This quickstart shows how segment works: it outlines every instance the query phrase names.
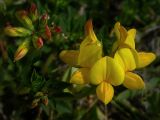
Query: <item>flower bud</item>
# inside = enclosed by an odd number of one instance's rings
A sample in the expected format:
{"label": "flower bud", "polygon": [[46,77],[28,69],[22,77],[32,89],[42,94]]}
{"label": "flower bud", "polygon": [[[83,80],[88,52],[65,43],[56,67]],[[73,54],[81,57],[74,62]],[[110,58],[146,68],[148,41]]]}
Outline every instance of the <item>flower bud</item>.
{"label": "flower bud", "polygon": [[37,99],[35,99],[32,101],[31,108],[33,108],[37,107],[40,100],[39,98]]}
{"label": "flower bud", "polygon": [[42,103],[47,106],[49,101],[48,102],[48,97],[47,96],[43,96],[42,99]]}
{"label": "flower bud", "polygon": [[48,40],[52,39],[51,38],[51,32],[49,27],[48,26],[47,24],[45,27],[45,35]]}
{"label": "flower bud", "polygon": [[24,57],[27,53],[29,49],[29,44],[31,43],[27,40],[26,40],[21,44],[20,44],[16,52],[15,51],[14,60],[15,62],[19,60]]}
{"label": "flower bud", "polygon": [[45,26],[47,24],[48,18],[48,14],[47,13],[43,15],[42,14],[41,21],[41,26]]}
{"label": "flower bud", "polygon": [[22,27],[6,27],[4,30],[5,34],[12,37],[23,37],[31,35],[33,33],[31,31],[26,29]]}
{"label": "flower bud", "polygon": [[43,46],[43,41],[41,37],[40,36],[37,40],[37,47],[40,48]]}
{"label": "flower bud", "polygon": [[37,11],[37,7],[35,3],[32,3],[30,9],[28,10],[32,13],[35,13]]}
{"label": "flower bud", "polygon": [[34,27],[31,20],[28,16],[27,14],[29,14],[25,11],[18,11],[16,14],[17,18],[23,25],[25,27],[31,30],[35,29],[34,28]]}
{"label": "flower bud", "polygon": [[61,33],[62,31],[61,27],[57,26],[54,28],[54,31],[57,33]]}
{"label": "flower bud", "polygon": [[35,3],[32,3],[30,9],[29,7],[30,14],[30,18],[31,16],[32,21],[36,21],[38,18],[38,16],[37,7]]}
{"label": "flower bud", "polygon": [[43,41],[41,37],[34,36],[32,40],[33,44],[35,48],[40,49],[43,45]]}
{"label": "flower bud", "polygon": [[35,95],[35,97],[40,97],[44,96],[43,92],[37,92]]}

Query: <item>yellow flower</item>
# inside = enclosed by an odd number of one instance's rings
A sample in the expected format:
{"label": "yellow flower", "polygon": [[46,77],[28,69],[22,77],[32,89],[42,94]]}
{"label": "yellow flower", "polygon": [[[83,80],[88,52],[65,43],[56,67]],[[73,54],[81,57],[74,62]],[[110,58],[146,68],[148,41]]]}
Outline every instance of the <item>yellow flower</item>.
{"label": "yellow flower", "polygon": [[135,41],[136,29],[131,29],[127,31],[123,26],[121,26],[119,22],[117,22],[114,27],[114,31],[116,35],[117,39],[113,45],[112,51],[114,52],[118,49],[123,47],[127,47],[135,49]]}
{"label": "yellow flower", "polygon": [[[122,48],[127,48],[125,47],[135,49],[135,43],[136,29],[131,29],[127,31],[123,26],[121,26],[119,22],[117,22],[114,27],[114,30],[117,37],[117,41],[114,43],[113,47],[112,51],[113,49],[113,53],[114,52],[119,49]],[[150,52],[138,52],[139,62],[138,66],[135,68],[141,68],[146,66],[153,62],[155,60],[156,56],[154,53]]]}
{"label": "yellow flower", "polygon": [[95,84],[93,85],[98,85],[96,89],[96,93],[98,98],[99,99],[104,103],[106,104],[110,102],[112,99],[114,94],[114,90],[112,86],[117,86],[123,83],[124,79],[124,71],[123,69],[117,61],[110,57],[106,56],[107,57],[103,57],[95,63],[91,69],[90,74],[90,83]]}
{"label": "yellow flower", "polygon": [[89,83],[89,79],[88,74],[89,76],[90,69],[94,64],[94,63],[102,57],[102,46],[100,42],[98,40],[93,30],[92,21],[90,20],[88,20],[85,26],[86,34],[85,38],[80,45],[80,49],[78,50],[65,50],[60,53],[60,59],[66,63],[70,65],[75,67],[79,67],[79,68],[75,73],[74,72],[70,81],[71,83],[80,84],[84,84]]}
{"label": "yellow flower", "polygon": [[125,72],[125,78],[124,83],[123,83],[125,87],[132,89],[139,89],[144,88],[144,83],[141,77],[134,73],[130,72],[136,69],[142,68],[148,65],[154,61],[156,57],[157,56],[153,53],[149,52],[137,52],[135,49],[135,39],[136,31],[135,29],[131,29],[127,31],[123,26],[122,27],[118,21],[115,25],[114,30],[116,34],[117,38],[117,40],[114,44],[112,49],[115,54],[114,57],[121,65],[124,68]]}

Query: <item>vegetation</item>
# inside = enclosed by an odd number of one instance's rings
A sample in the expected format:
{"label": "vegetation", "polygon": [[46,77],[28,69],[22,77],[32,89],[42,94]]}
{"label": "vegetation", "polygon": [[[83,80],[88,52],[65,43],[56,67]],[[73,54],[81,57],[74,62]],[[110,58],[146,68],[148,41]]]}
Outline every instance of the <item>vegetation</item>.
{"label": "vegetation", "polygon": [[[151,1],[145,0],[124,0],[122,1],[104,0],[77,0],[18,0],[1,0],[0,3],[0,84],[0,120],[83,120],[129,120],[159,120],[160,116],[160,60],[160,6],[160,0],[155,0]],[[135,90],[131,90],[121,85],[114,87],[114,97],[107,101],[95,94],[97,85],[80,85],[74,84],[70,80],[74,72],[82,66],[76,66],[66,64],[66,57],[60,56],[60,53],[64,50],[79,50],[82,42],[86,36],[87,27],[85,30],[84,28],[88,20],[92,19],[93,28],[99,42],[103,47],[103,56],[112,56],[115,52],[112,47],[117,39],[114,26],[118,22],[128,30],[135,28],[136,30],[136,34],[135,43],[137,52],[142,51],[155,53],[156,57],[152,64],[144,68],[134,71],[143,78],[145,85],[145,89]],[[139,61],[145,64],[145,60]],[[133,46],[129,46],[131,49]]]}

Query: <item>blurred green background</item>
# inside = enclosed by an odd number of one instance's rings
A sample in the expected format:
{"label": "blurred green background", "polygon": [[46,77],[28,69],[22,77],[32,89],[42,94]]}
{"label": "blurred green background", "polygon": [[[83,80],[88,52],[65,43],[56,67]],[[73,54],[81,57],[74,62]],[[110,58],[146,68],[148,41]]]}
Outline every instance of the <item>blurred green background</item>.
{"label": "blurred green background", "polygon": [[[15,0],[0,0],[0,120],[83,120],[160,120],[160,6],[160,0],[122,0],[124,1],[116,0]],[[77,90],[82,86],[73,86],[68,83],[70,74],[74,70],[59,60],[58,55],[62,49],[78,49],[80,44],[84,37],[84,26],[86,21],[91,18],[93,20],[94,30],[99,40],[103,42],[105,56],[109,54],[112,45],[115,39],[111,33],[115,23],[119,21],[122,25],[128,29],[133,28],[137,28],[136,43],[136,48],[140,51],[153,51],[157,56],[156,60],[149,66],[137,72],[145,79],[146,87],[144,90],[134,91],[129,90],[121,86],[116,89],[114,98],[113,98],[112,102],[105,106],[94,97],[94,88],[84,87],[81,91]],[[13,57],[19,43],[23,39],[7,37],[3,32],[4,27],[9,23],[17,27],[19,24],[16,20],[15,11],[24,9],[28,9],[32,2],[36,3],[40,14],[49,13],[49,25],[55,25],[60,27],[62,31],[61,33],[54,33],[52,37],[52,42],[44,45],[42,49],[38,50],[30,50],[28,54],[21,60],[15,63],[13,61]],[[40,101],[36,107],[32,108],[31,103],[36,99],[36,95],[38,92],[42,92],[44,97],[48,97],[49,103],[47,107]],[[68,87],[77,95],[74,95],[66,92]]]}

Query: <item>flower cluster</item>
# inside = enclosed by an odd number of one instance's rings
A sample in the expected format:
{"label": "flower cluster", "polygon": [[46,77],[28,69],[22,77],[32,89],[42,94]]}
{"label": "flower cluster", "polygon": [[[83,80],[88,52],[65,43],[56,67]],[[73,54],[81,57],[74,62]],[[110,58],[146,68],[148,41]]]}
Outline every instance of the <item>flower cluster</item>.
{"label": "flower cluster", "polygon": [[51,29],[48,25],[47,23],[48,19],[48,15],[46,13],[42,15],[41,16],[38,12],[37,6],[33,3],[32,3],[30,8],[28,9],[30,10],[21,10],[16,12],[16,16],[18,21],[21,23],[22,27],[14,27],[10,25],[7,26],[4,30],[5,34],[11,37],[20,37],[24,39],[24,40],[19,46],[16,52],[15,53],[14,57],[14,61],[17,61],[24,57],[26,55],[30,48],[32,46],[37,49],[39,49],[43,46],[44,40],[48,41],[51,40]]}
{"label": "flower cluster", "polygon": [[49,101],[48,100],[48,96],[41,92],[37,92],[34,97],[34,98],[32,102],[31,108],[35,108],[36,107],[41,103],[45,105],[46,106],[47,106]]}
{"label": "flower cluster", "polygon": [[112,53],[108,56],[103,56],[102,44],[97,38],[93,30],[92,21],[88,20],[85,26],[86,34],[86,35],[80,46],[79,50],[63,50],[60,54],[60,59],[66,63],[74,67],[78,67],[77,71],[74,72],[71,77],[70,82],[74,84],[82,84],[80,85],[88,84],[95,85],[97,86],[96,91],[97,96],[99,100],[106,104],[110,102],[112,99],[114,95],[114,90],[113,86],[118,86],[122,84],[127,88],[132,89],[141,89],[145,87],[144,81],[142,79],[139,75],[133,72],[136,69],[138,69],[146,66],[150,64],[156,57],[154,53],[140,52],[138,52],[135,48],[135,39],[136,31],[135,29],[131,29],[127,31],[123,26],[121,26],[119,22],[116,23],[114,29],[117,39],[112,48]]}

